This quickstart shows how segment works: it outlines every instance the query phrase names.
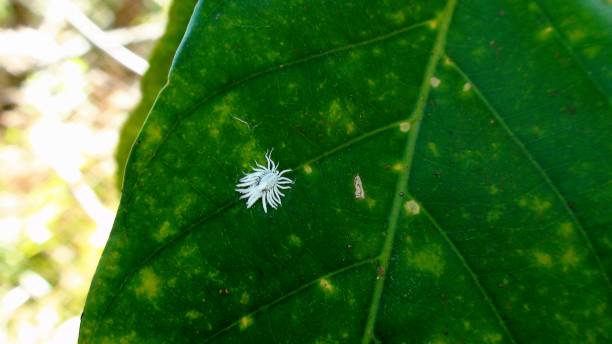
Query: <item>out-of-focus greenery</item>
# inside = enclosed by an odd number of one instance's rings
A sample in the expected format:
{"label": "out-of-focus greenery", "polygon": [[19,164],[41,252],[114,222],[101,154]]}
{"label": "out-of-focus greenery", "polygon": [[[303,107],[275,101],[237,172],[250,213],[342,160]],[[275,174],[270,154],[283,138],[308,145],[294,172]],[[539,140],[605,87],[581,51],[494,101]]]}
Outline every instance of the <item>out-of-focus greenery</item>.
{"label": "out-of-focus greenery", "polygon": [[[76,341],[80,317],[91,279],[112,223],[119,196],[115,186],[115,166],[113,155],[118,139],[119,129],[139,98],[139,78],[85,40],[64,18],[60,8],[52,7],[48,1],[0,0],[0,133],[0,297],[0,343],[70,343]],[[153,38],[136,38],[145,26],[163,28],[169,0],[111,1],[72,0],[75,4],[102,29],[126,40],[128,48],[146,58],[155,42]]]}

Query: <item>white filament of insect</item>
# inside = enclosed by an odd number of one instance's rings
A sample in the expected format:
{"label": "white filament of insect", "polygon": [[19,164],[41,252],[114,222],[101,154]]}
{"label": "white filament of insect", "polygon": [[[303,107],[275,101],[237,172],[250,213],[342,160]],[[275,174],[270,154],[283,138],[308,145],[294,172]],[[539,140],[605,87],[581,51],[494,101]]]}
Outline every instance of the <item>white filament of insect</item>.
{"label": "white filament of insect", "polygon": [[281,197],[285,196],[280,189],[290,189],[289,185],[295,183],[290,179],[282,175],[292,170],[288,169],[278,171],[278,165],[271,158],[272,149],[265,154],[268,166],[264,166],[255,161],[256,167],[250,167],[253,171],[249,173],[244,173],[245,175],[236,186],[236,191],[243,195],[239,199],[247,199],[246,204],[248,209],[261,198],[264,210],[267,214],[267,204],[275,209],[281,205]]}

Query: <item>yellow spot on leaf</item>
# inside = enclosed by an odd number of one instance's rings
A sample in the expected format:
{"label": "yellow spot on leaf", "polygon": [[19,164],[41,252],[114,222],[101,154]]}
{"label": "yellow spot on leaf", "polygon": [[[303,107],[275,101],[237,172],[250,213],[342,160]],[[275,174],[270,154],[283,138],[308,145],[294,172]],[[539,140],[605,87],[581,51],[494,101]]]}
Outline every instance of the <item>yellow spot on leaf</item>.
{"label": "yellow spot on leaf", "polygon": [[240,299],[240,303],[244,305],[248,304],[250,300],[250,295],[246,292],[247,291],[243,292]]}
{"label": "yellow spot on leaf", "polygon": [[230,115],[232,111],[232,107],[226,102],[222,102],[218,104],[213,108],[213,110],[216,114],[217,113],[223,117]]}
{"label": "yellow spot on leaf", "polygon": [[398,172],[402,172],[404,170],[404,166],[403,164],[398,162],[399,163],[394,164],[392,167],[393,170]]}
{"label": "yellow spot on leaf", "polygon": [[175,233],[176,231],[175,229],[171,227],[171,224],[167,221],[165,221],[162,225],[153,235],[155,240],[159,242],[163,241],[165,239]]}
{"label": "yellow spot on leaf", "polygon": [[439,155],[438,148],[437,150],[437,145],[433,142],[428,142],[427,145],[428,149],[430,150],[433,155],[433,156],[438,157]]}
{"label": "yellow spot on leaf", "polygon": [[156,124],[152,124],[147,128],[146,133],[147,133],[146,137],[147,143],[153,143],[159,141],[162,137],[161,130],[160,126]]}
{"label": "yellow spot on leaf", "polygon": [[465,92],[469,92],[472,88],[472,84],[468,82],[463,85],[463,91]]}
{"label": "yellow spot on leaf", "polygon": [[291,234],[289,237],[289,244],[292,246],[297,247],[301,247],[302,245],[302,241],[300,237],[294,234]]}
{"label": "yellow spot on leaf", "polygon": [[215,127],[211,128],[210,127],[209,132],[210,136],[214,138],[218,137],[220,133],[219,129]]}
{"label": "yellow spot on leaf", "polygon": [[402,11],[398,11],[390,15],[391,20],[396,24],[402,24],[405,20],[405,15]]}
{"label": "yellow spot on leaf", "polygon": [[576,43],[584,39],[587,35],[585,31],[581,29],[576,29],[569,32],[568,35],[569,40],[573,43]]}
{"label": "yellow spot on leaf", "polygon": [[571,247],[565,251],[561,259],[564,266],[564,270],[568,268],[574,267],[578,264],[580,259],[579,258],[574,248],[572,247]]}
{"label": "yellow spot on leaf", "polygon": [[304,172],[307,174],[311,174],[312,172],[313,171],[311,166],[309,165],[305,165],[304,168]]}
{"label": "yellow spot on leaf", "polygon": [[403,132],[408,132],[410,130],[411,126],[410,122],[404,122],[400,123],[400,131]]}
{"label": "yellow spot on leaf", "polygon": [[497,186],[495,185],[490,185],[489,190],[489,194],[494,195],[496,195],[497,194],[499,190]]}
{"label": "yellow spot on leaf", "polygon": [[334,120],[338,120],[342,118],[342,109],[339,101],[334,99],[330,105],[330,106],[328,111],[331,119]]}
{"label": "yellow spot on leaf", "polygon": [[239,327],[241,331],[243,331],[245,330],[253,324],[253,318],[250,316],[245,316],[241,318],[239,322]]}
{"label": "yellow spot on leaf", "polygon": [[329,294],[333,293],[335,288],[331,283],[330,281],[324,278],[321,278],[319,282],[319,285],[323,291],[327,294]]}
{"label": "yellow spot on leaf", "polygon": [[160,280],[152,268],[148,267],[141,270],[139,274],[139,285],[135,289],[136,294],[140,296],[144,296],[151,299],[157,296],[159,292]]}
{"label": "yellow spot on leaf", "polygon": [[483,335],[483,343],[490,344],[494,344],[499,343],[501,342],[503,338],[501,334],[497,333],[487,333]]}
{"label": "yellow spot on leaf", "polygon": [[540,266],[550,268],[552,265],[552,260],[550,255],[546,253],[539,251],[534,252],[534,254],[536,261],[536,263]]}
{"label": "yellow spot on leaf", "polygon": [[542,40],[548,39],[553,31],[553,28],[549,26],[546,27],[537,34],[537,39]]}
{"label": "yellow spot on leaf", "polygon": [[194,320],[200,318],[202,315],[202,313],[196,310],[190,310],[185,314],[186,318],[190,320]]}
{"label": "yellow spot on leaf", "polygon": [[346,124],[346,130],[347,134],[350,134],[354,132],[355,128],[355,126],[353,122],[351,121]]}
{"label": "yellow spot on leaf", "polygon": [[552,205],[550,201],[542,199],[536,196],[532,196],[528,198],[524,197],[520,198],[518,202],[519,206],[523,207],[527,207],[529,208],[539,215],[544,214]]}
{"label": "yellow spot on leaf", "polygon": [[572,223],[568,222],[565,222],[561,224],[559,228],[559,234],[563,237],[567,238],[571,236],[574,232],[574,228]]}

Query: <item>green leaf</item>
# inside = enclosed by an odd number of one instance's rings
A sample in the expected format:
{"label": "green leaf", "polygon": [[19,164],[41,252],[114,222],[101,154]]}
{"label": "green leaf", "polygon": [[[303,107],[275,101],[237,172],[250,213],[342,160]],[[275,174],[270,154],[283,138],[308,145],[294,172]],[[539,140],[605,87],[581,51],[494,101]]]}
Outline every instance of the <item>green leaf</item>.
{"label": "green leaf", "polygon": [[173,2],[168,15],[168,23],[164,34],[157,43],[151,54],[150,61],[150,67],[141,80],[141,87],[142,98],[136,107],[129,115],[121,130],[119,141],[115,154],[115,158],[117,165],[117,184],[121,190],[126,163],[132,146],[159,92],[167,81],[168,71],[172,62],[173,57],[180,43],[197,0],[178,0]]}
{"label": "green leaf", "polygon": [[[237,1],[199,1],[171,70],[169,83],[160,94],[129,158],[120,210],[91,288],[81,326],[81,342],[392,343],[562,343],[609,342],[612,331],[609,276],[612,265],[612,148],[611,8],[600,1],[466,1]],[[264,212],[260,203],[248,209],[233,188],[255,159],[260,162],[270,148],[281,169],[292,168],[293,189],[287,190],[281,208]],[[356,197],[356,179],[361,181],[365,197]]]}

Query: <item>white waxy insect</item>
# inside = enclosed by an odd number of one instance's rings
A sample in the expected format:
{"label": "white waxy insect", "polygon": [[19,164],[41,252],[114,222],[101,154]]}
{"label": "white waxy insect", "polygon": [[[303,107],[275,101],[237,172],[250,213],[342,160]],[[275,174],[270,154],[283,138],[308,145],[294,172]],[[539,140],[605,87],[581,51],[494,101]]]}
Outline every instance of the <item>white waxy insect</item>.
{"label": "white waxy insect", "polygon": [[253,171],[250,173],[244,173],[245,175],[236,186],[236,191],[243,195],[239,199],[247,199],[247,208],[249,208],[261,198],[264,210],[267,214],[267,204],[276,209],[281,203],[281,199],[284,195],[280,190],[290,188],[289,184],[293,184],[292,180],[282,175],[292,170],[289,169],[278,171],[278,164],[275,164],[271,157],[272,149],[264,155],[267,161],[267,166],[264,166],[255,161],[256,167],[251,167]]}

